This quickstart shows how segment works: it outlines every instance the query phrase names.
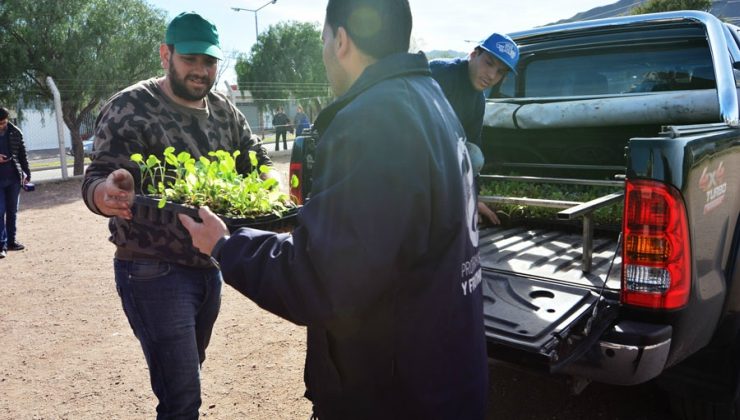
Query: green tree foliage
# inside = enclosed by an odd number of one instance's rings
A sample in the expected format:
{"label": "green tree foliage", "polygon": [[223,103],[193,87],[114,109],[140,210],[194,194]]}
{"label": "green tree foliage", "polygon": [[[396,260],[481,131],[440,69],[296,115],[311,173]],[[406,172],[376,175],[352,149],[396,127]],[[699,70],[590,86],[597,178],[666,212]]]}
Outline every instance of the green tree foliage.
{"label": "green tree foliage", "polygon": [[253,97],[259,100],[261,111],[270,106],[270,100],[296,99],[306,110],[316,110],[320,108],[323,99],[329,97],[329,90],[322,59],[321,33],[317,24],[301,22],[288,22],[271,26],[267,31],[259,35],[248,56],[239,56],[235,67],[239,89],[243,91],[250,91]]}
{"label": "green tree foliage", "polygon": [[156,75],[161,70],[157,52],[165,30],[164,12],[153,8],[143,0],[118,0],[114,2],[105,0],[1,0],[0,5],[0,51],[4,51],[0,64],[0,101],[11,104],[20,103],[24,106],[46,107],[53,97],[46,81],[49,76],[56,82],[61,94],[63,119],[71,134],[75,159],[74,175],[82,174],[84,167],[81,131],[84,119],[97,109],[99,104],[118,90],[138,80]]}
{"label": "green tree foliage", "polygon": [[709,11],[712,5],[712,0],[648,0],[648,1],[631,9],[629,14],[634,15],[668,11],[685,10],[694,10]]}
{"label": "green tree foliage", "polygon": [[460,57],[467,57],[469,53],[459,51],[451,50],[434,50],[430,51],[425,51],[425,56],[426,54],[428,60],[439,59],[455,58]]}

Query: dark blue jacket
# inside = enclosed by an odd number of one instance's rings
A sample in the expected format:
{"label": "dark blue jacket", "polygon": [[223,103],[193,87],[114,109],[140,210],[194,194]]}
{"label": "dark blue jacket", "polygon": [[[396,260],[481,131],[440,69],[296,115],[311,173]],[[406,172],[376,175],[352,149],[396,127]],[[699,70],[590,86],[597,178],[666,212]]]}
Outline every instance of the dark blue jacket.
{"label": "dark blue jacket", "polygon": [[312,197],[299,212],[299,225],[290,236],[242,228],[225,243],[218,256],[226,282],[267,310],[308,329],[306,372],[307,395],[320,419],[483,419],[485,414],[488,369],[484,335],[476,208],[470,167],[461,126],[436,83],[431,79],[425,55],[399,54],[384,59],[367,68],[349,91],[321,112],[315,123],[320,135],[316,156]]}
{"label": "dark blue jacket", "polygon": [[456,58],[454,59],[439,59],[430,61],[430,67],[433,77],[440,85],[446,97],[452,106],[464,129],[468,140],[480,147],[481,143],[481,136],[485,106],[485,98],[483,92],[476,90],[470,81],[468,70],[469,61],[465,58]]}

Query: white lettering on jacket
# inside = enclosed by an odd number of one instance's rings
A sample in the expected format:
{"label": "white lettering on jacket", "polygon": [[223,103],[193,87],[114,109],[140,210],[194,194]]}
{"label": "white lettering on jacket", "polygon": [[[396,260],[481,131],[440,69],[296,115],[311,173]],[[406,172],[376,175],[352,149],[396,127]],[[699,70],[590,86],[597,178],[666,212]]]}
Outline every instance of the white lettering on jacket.
{"label": "white lettering on jacket", "polygon": [[463,182],[463,189],[465,197],[465,212],[468,231],[470,241],[473,247],[478,247],[479,241],[479,235],[477,227],[478,214],[477,213],[477,200],[474,188],[474,176],[469,155],[465,142],[465,137],[458,138],[458,155]]}
{"label": "white lettering on jacket", "polygon": [[473,293],[480,284],[482,280],[482,272],[480,266],[480,256],[476,253],[470,260],[462,263],[461,270],[461,279],[462,277],[461,285],[463,296],[466,296]]}

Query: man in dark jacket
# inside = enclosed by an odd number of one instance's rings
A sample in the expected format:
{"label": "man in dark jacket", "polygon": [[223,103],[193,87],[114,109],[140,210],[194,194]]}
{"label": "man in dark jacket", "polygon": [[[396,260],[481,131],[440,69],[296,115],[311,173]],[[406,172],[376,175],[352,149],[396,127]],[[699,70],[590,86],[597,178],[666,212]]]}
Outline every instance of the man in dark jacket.
{"label": "man in dark jacket", "polygon": [[26,247],[16,240],[16,225],[20,191],[21,187],[29,182],[31,177],[26,151],[21,131],[15,126],[9,122],[9,111],[5,108],[0,106],[0,258],[6,258],[8,250],[21,250]]}
{"label": "man in dark jacket", "polygon": [[287,133],[291,127],[290,126],[290,120],[286,113],[284,112],[282,107],[278,107],[275,115],[273,116],[272,123],[275,129],[276,136],[275,141],[275,151],[279,151],[280,140],[281,136],[283,140],[284,151],[288,149],[287,144]]}
{"label": "man in dark jacket", "polygon": [[277,234],[245,228],[228,237],[224,224],[207,209],[200,209],[201,224],[186,216],[179,217],[192,236],[194,245],[220,262],[225,281],[265,309],[307,328],[306,395],[313,403],[317,419],[484,419],[488,372],[484,329],[473,176],[461,126],[437,84],[432,80],[424,54],[407,54],[412,20],[407,0],[329,0],[323,32],[323,57],[328,79],[338,98],[318,115],[315,125],[320,135],[316,156],[312,198],[302,207],[293,234]]}

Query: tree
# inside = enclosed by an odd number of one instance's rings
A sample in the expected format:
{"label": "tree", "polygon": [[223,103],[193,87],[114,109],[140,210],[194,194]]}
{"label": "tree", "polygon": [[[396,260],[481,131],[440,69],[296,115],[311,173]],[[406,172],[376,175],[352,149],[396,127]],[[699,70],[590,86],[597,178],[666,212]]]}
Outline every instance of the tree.
{"label": "tree", "polygon": [[630,10],[630,15],[635,15],[659,12],[681,10],[693,10],[710,11],[712,4],[712,0],[648,0],[648,1],[635,7]]}
{"label": "tree", "polygon": [[320,108],[322,99],[329,96],[328,85],[322,59],[322,44],[320,38],[321,34],[317,24],[301,22],[289,22],[270,26],[267,31],[259,35],[257,42],[251,49],[249,57],[239,56],[235,67],[239,89],[243,91],[249,90],[255,99],[264,100],[258,104],[260,110],[265,110],[270,99],[296,99],[306,110]]}
{"label": "tree", "polygon": [[222,78],[225,73],[229,68],[232,59],[236,58],[237,54],[237,51],[233,50],[228,51],[224,50],[223,52],[224,58],[218,64],[218,68],[214,84],[214,86],[218,86],[221,82]]}
{"label": "tree", "polygon": [[467,57],[469,53],[459,51],[451,50],[433,50],[431,51],[425,51],[425,54],[428,60],[438,59],[443,58],[441,59],[452,58],[463,57]]}
{"label": "tree", "polygon": [[43,107],[53,98],[46,81],[48,76],[52,77],[60,90],[62,102],[62,117],[71,134],[74,157],[74,175],[81,175],[85,166],[80,129],[84,119],[94,112],[100,103],[118,90],[138,80],[155,75],[161,70],[157,51],[165,30],[164,12],[153,8],[143,0],[120,0],[113,2],[102,0],[3,0],[0,4],[0,50],[4,52],[0,67],[3,80],[0,84],[0,100],[9,103],[21,102],[27,106]]}

